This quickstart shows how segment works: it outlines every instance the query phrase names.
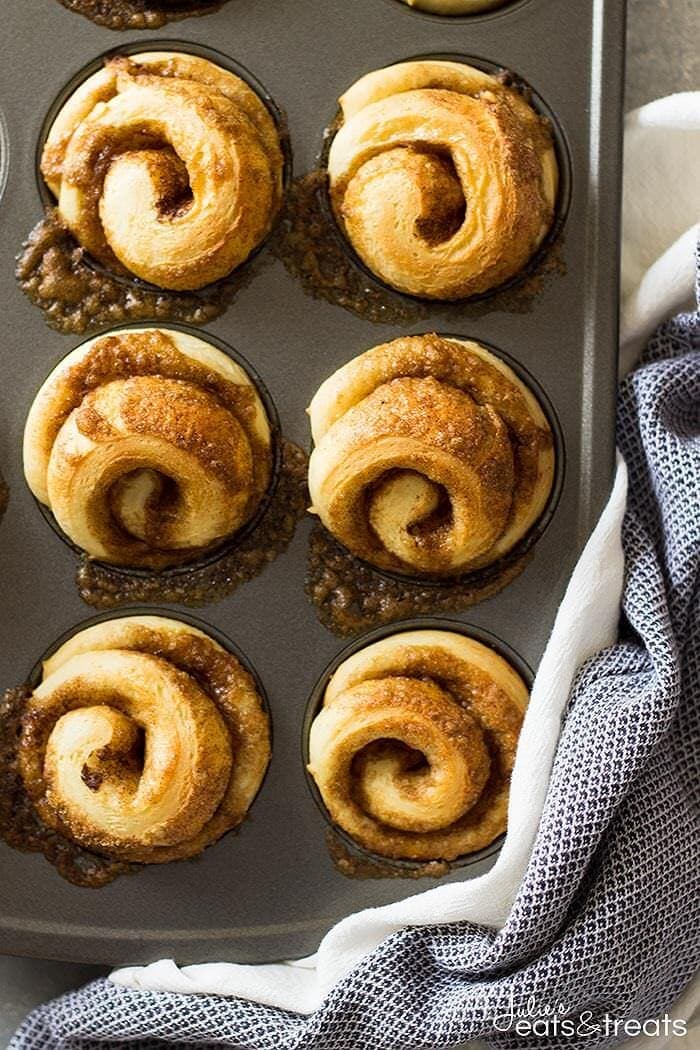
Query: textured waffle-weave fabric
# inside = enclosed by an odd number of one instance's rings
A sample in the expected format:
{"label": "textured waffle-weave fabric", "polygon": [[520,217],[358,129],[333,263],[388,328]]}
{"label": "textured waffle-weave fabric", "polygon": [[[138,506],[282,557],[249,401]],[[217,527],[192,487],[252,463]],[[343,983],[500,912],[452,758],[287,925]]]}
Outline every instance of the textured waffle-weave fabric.
{"label": "textured waffle-weave fabric", "polygon": [[[498,932],[466,923],[410,928],[387,939],[332,991],[319,1011],[307,1018],[236,999],[127,990],[102,979],[34,1011],[16,1033],[9,1050],[147,1050],[168,1045],[202,1048],[225,1046],[251,1050],[436,1050],[478,1038],[494,1048],[565,1050],[612,1046],[624,1038],[614,1019],[650,1019],[664,1013],[694,975],[700,961],[700,859],[698,855],[698,797],[700,782],[700,311],[679,316],[659,328],[636,370],[620,385],[617,441],[630,475],[629,500],[623,527],[626,573],[620,642],[583,666],[572,689],[540,826],[527,871],[505,925]],[[512,1013],[527,1016],[530,1004],[538,1014],[551,1007],[575,1023],[573,1036],[550,1029],[539,1035],[518,1035],[508,1023]]]}

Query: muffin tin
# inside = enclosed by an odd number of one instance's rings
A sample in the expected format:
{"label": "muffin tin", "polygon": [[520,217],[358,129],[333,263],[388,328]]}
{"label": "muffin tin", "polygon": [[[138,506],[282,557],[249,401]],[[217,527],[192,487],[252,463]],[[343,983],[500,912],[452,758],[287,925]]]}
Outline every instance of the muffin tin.
{"label": "muffin tin", "polygon": [[[0,528],[3,635],[0,676],[3,687],[19,684],[55,640],[93,618],[74,587],[75,556],[48,525],[24,483],[21,465],[22,429],[32,399],[49,370],[84,337],[54,333],[14,282],[14,255],[42,212],[36,184],[36,150],[47,113],[66,84],[93,59],[118,46],[163,47],[169,42],[213,47],[252,72],[287,115],[296,175],[313,169],[337,97],[365,71],[418,55],[462,55],[510,69],[533,87],[556,118],[560,143],[570,162],[571,186],[567,218],[555,249],[560,265],[530,300],[483,299],[472,307],[429,305],[427,318],[407,326],[374,323],[307,295],[280,263],[265,251],[251,264],[250,277],[224,315],[202,330],[236,349],[260,375],[280,414],[282,433],[308,448],[307,404],[320,383],[350,357],[397,336],[435,330],[477,339],[513,357],[543,387],[561,427],[567,469],[558,506],[524,573],[497,596],[457,617],[481,638],[489,634],[536,670],[570,573],[607,497],[614,463],[614,400],[617,370],[618,236],[625,0],[519,0],[478,16],[450,18],[428,15],[392,0],[232,0],[212,15],[181,21],[158,31],[115,34],[69,12],[55,0],[32,5],[14,4],[5,16],[7,38],[13,41],[0,71],[0,97],[9,136],[9,179],[0,208],[3,229],[0,293],[5,323],[0,350],[0,464],[10,490],[10,504]],[[288,552],[232,596],[197,613],[197,619],[229,638],[258,672],[273,718],[273,760],[265,782],[245,825],[194,861],[153,867],[97,890],[79,889],[63,881],[41,856],[18,853],[0,844],[0,946],[4,952],[103,963],[145,963],[166,954],[186,963],[224,958],[245,963],[306,956],[336,921],[361,908],[395,901],[435,884],[431,879],[349,879],[335,870],[326,847],[327,825],[307,782],[302,761],[304,717],[315,686],[346,644],[321,626],[303,591],[311,518],[302,523]],[[492,866],[496,851],[444,876],[451,881],[476,876]],[[169,605],[164,615],[189,615]]]}

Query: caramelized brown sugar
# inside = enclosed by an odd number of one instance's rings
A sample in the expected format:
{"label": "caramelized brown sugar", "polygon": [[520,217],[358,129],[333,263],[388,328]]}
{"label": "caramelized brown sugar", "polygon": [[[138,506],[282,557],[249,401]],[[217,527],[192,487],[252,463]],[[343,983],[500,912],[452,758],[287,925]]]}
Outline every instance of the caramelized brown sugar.
{"label": "caramelized brown sugar", "polygon": [[59,0],[67,9],[84,16],[99,25],[115,30],[123,31],[135,29],[154,29],[159,28],[170,22],[190,17],[206,15],[221,8],[228,0]]}
{"label": "caramelized brown sugar", "polygon": [[262,573],[271,562],[286,550],[293,537],[297,524],[305,515],[308,502],[306,480],[307,458],[304,452],[290,441],[282,439],[281,462],[276,486],[270,502],[256,527],[234,546],[211,558],[205,565],[194,565],[175,572],[134,575],[86,558],[81,559],[77,574],[77,583],[81,598],[91,607],[106,609],[138,602],[172,602],[191,607],[198,607],[216,602],[235,592],[239,587]]}
{"label": "caramelized brown sugar", "polygon": [[63,224],[55,209],[49,209],[31,232],[18,257],[16,272],[18,283],[31,302],[43,311],[47,324],[60,332],[81,334],[108,325],[151,321],[203,325],[219,317],[253,277],[253,268],[264,264],[261,258],[227,280],[195,293],[163,291],[138,282],[118,277],[95,265]]}
{"label": "caramelized brown sugar", "polygon": [[381,572],[354,556],[333,538],[322,525],[315,525],[310,538],[306,590],[322,624],[341,637],[349,637],[381,625],[430,614],[441,615],[460,612],[499,593],[521,574],[531,559],[531,552],[496,568],[459,581],[423,582]]}

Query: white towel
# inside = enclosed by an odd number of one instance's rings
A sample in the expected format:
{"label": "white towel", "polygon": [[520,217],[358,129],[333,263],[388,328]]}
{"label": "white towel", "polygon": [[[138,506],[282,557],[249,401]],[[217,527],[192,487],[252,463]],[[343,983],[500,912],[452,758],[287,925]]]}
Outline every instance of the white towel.
{"label": "white towel", "polygon": [[[301,1013],[313,1013],[331,987],[383,939],[403,926],[465,920],[499,929],[507,917],[526,866],[537,829],[559,733],[560,720],[576,669],[591,655],[615,641],[623,577],[623,561],[620,533],[626,494],[626,469],[620,460],[610,500],[577,565],[561,605],[535,681],[514,767],[507,837],[494,868],[478,878],[438,886],[398,903],[364,911],[344,919],[325,936],[315,957],[299,962],[254,967],[222,962],[178,968],[172,959],[116,971],[111,980],[126,987],[153,990],[238,996]],[[626,121],[622,261],[621,365],[626,371],[657,324],[692,301],[694,275],[694,246],[700,236],[700,94],[683,93],[654,102],[630,114]],[[691,1016],[699,988],[684,995],[681,1016]],[[680,1050],[686,1040],[674,1040],[673,1047]]]}

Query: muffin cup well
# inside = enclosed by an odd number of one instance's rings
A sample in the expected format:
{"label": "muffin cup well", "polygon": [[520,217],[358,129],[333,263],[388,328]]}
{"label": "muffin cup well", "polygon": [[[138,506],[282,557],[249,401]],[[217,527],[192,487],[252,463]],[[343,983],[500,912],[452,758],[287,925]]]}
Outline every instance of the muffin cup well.
{"label": "muffin cup well", "polygon": [[469,13],[452,14],[428,11],[410,5],[401,0],[384,0],[384,2],[389,3],[393,6],[399,5],[412,15],[442,23],[455,23],[464,25],[509,14],[528,5],[532,0],[502,0],[498,6],[483,10]]}

